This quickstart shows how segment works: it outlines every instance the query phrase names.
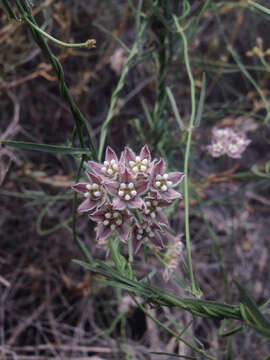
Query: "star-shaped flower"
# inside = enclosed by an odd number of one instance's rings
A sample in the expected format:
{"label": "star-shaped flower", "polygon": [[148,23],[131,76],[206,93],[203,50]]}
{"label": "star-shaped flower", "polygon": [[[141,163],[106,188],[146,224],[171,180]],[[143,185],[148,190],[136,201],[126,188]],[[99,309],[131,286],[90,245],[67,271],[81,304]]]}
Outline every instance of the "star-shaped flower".
{"label": "star-shaped flower", "polygon": [[150,175],[151,181],[151,190],[158,193],[159,196],[165,199],[171,199],[182,198],[182,195],[178,192],[172,189],[174,187],[178,185],[182,181],[184,177],[184,173],[180,172],[175,172],[167,173],[165,172],[166,168],[166,164],[164,159],[160,159],[154,166],[152,170]]}
{"label": "star-shaped flower", "polygon": [[105,162],[104,160],[103,164],[97,163],[93,161],[89,161],[88,163],[93,172],[105,180],[113,180],[117,179],[117,177],[121,169],[122,163],[121,158],[120,161],[119,161],[117,156],[113,149],[112,149],[108,146],[106,149],[105,158]]}
{"label": "star-shaped flower", "polygon": [[89,179],[89,183],[78,183],[72,186],[73,189],[78,192],[83,194],[86,199],[79,207],[78,210],[80,212],[85,212],[90,211],[97,207],[98,208],[102,206],[105,201],[105,190],[103,186],[102,179],[99,177],[92,174],[88,171],[85,171],[86,174]]}
{"label": "star-shaped flower", "polygon": [[125,147],[124,154],[124,160],[126,165],[128,169],[134,177],[140,176],[143,177],[147,177],[150,173],[153,166],[154,162],[151,162],[151,155],[149,149],[147,145],[144,145],[140,152],[140,156],[136,156],[134,152],[128,147]]}
{"label": "star-shaped flower", "polygon": [[163,242],[160,233],[164,232],[160,226],[156,223],[146,221],[142,223],[137,223],[133,226],[132,233],[132,245],[134,254],[136,254],[140,248],[144,241],[145,243],[149,242],[153,243],[158,249],[163,248]]}
{"label": "star-shaped flower", "polygon": [[167,226],[169,225],[167,217],[162,213],[162,208],[167,208],[171,206],[171,202],[168,201],[159,197],[157,193],[153,193],[153,195],[148,196],[144,198],[143,212],[142,217],[147,221],[154,221],[160,224]]}
{"label": "star-shaped flower", "polygon": [[123,241],[127,243],[130,232],[131,225],[130,220],[131,214],[126,210],[120,211],[116,209],[112,204],[106,203],[104,209],[95,211],[94,213],[89,215],[89,218],[94,221],[98,222],[96,229],[97,236],[96,239],[99,243],[104,243],[104,241],[112,232],[117,232],[120,237]]}
{"label": "star-shaped flower", "polygon": [[140,196],[142,194],[148,189],[149,181],[145,180],[134,181],[134,179],[129,171],[125,168],[124,172],[119,174],[119,180],[114,182],[106,182],[105,186],[112,195],[115,196],[113,202],[115,209],[122,210],[128,207],[137,209],[141,209],[144,203]]}

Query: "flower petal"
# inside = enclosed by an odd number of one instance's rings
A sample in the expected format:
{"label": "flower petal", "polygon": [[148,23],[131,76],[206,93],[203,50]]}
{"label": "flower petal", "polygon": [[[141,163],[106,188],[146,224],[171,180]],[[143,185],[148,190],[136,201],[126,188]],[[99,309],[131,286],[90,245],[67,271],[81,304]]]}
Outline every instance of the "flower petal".
{"label": "flower petal", "polygon": [[143,200],[140,197],[136,196],[136,197],[128,201],[127,204],[130,208],[141,209],[142,209],[142,208],[144,204]]}
{"label": "flower petal", "polygon": [[91,173],[87,170],[85,172],[91,182],[99,184],[101,183],[101,178]]}
{"label": "flower petal", "polygon": [[104,217],[105,213],[109,210],[105,209],[107,210],[98,210],[93,213],[89,215],[89,218],[94,221],[98,221],[97,222],[105,220],[104,219]]}
{"label": "flower petal", "polygon": [[149,180],[144,180],[142,181],[137,181],[135,185],[135,188],[137,192],[138,195],[139,193],[139,195],[145,192],[149,187]]}
{"label": "flower petal", "polygon": [[117,199],[116,197],[113,201],[113,205],[115,210],[124,210],[126,208],[127,204],[126,202],[117,197]]}
{"label": "flower petal", "polygon": [[173,199],[182,198],[182,197],[181,193],[178,192],[172,189],[168,189],[168,190],[162,193],[161,195],[163,195],[163,197],[169,199]]}
{"label": "flower petal", "polygon": [[107,146],[105,156],[105,160],[110,162],[110,161],[114,159],[118,164],[118,159],[116,154],[113,149],[109,146]]}
{"label": "flower petal", "polygon": [[129,237],[130,232],[130,228],[129,224],[123,224],[122,226],[118,226],[116,229],[116,230],[119,234],[121,238],[124,242],[127,242]]}
{"label": "flower petal", "polygon": [[136,156],[134,152],[128,147],[125,147],[124,152],[125,159],[128,166],[129,166],[129,161],[135,161]]}
{"label": "flower petal", "polygon": [[73,184],[72,189],[73,189],[78,192],[82,193],[86,193],[90,191],[87,189],[87,185],[89,184],[85,183],[78,183],[74,185]]}
{"label": "flower petal", "polygon": [[110,181],[106,181],[105,184],[104,184],[107,189],[112,195],[117,196],[118,194],[119,188],[119,184],[118,182]]}
{"label": "flower petal", "polygon": [[101,239],[105,239],[111,232],[111,231],[110,227],[106,226],[102,225],[104,224],[99,224],[96,228],[96,230],[95,228],[97,234],[96,239],[98,242]]}
{"label": "flower petal", "polygon": [[92,200],[93,199],[87,198],[78,208],[78,212],[85,212],[89,211],[93,209],[97,206],[97,202]]}
{"label": "flower petal", "polygon": [[158,175],[160,174],[164,174],[166,166],[165,161],[162,157],[154,166],[151,174],[151,177],[154,178]]}
{"label": "flower petal", "polygon": [[125,183],[129,183],[133,181],[133,178],[131,174],[128,170],[129,169],[125,168],[123,173],[120,176],[120,182],[123,183],[121,182]]}
{"label": "flower petal", "polygon": [[156,220],[159,224],[163,224],[167,226],[169,226],[169,223],[167,217],[160,211],[157,212]]}
{"label": "flower petal", "polygon": [[172,172],[168,174],[168,180],[171,181],[172,181],[173,185],[174,186],[178,185],[183,179],[185,175],[183,174],[185,173],[179,172]]}
{"label": "flower petal", "polygon": [[142,149],[141,148],[140,156],[141,160],[142,160],[146,158],[147,160],[151,161],[151,156],[150,151],[147,145],[144,145]]}
{"label": "flower petal", "polygon": [[89,166],[95,174],[102,177],[103,178],[105,177],[106,179],[106,176],[102,170],[102,168],[105,166],[102,164],[100,164],[93,161],[89,161],[88,164]]}

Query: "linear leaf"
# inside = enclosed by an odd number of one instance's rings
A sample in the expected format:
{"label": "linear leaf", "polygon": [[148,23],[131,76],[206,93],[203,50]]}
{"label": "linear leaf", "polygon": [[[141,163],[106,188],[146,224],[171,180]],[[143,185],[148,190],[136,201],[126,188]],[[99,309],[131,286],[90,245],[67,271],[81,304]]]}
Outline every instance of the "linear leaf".
{"label": "linear leaf", "polygon": [[2,144],[13,147],[25,150],[29,150],[45,152],[53,153],[68,154],[78,155],[79,154],[86,154],[90,155],[92,153],[87,149],[85,149],[67,146],[63,146],[51,145],[36,143],[20,141],[12,141],[4,140],[6,141],[1,141]]}

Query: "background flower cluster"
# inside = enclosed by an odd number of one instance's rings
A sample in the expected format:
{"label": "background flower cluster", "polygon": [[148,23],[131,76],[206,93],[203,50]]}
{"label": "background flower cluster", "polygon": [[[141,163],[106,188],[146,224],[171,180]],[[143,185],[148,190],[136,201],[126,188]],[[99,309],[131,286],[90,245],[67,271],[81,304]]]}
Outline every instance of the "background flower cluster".
{"label": "background flower cluster", "polygon": [[96,229],[96,239],[98,247],[106,245],[109,235],[117,235],[125,243],[131,238],[134,254],[138,251],[142,243],[150,242],[158,248],[162,248],[164,239],[169,229],[169,222],[162,209],[170,207],[173,200],[182,197],[180,193],[173,189],[183,180],[184,174],[180,172],[166,172],[166,163],[164,159],[152,159],[147,144],[141,150],[138,156],[127,146],[118,158],[113,149],[107,147],[104,163],[89,161],[88,166],[90,170],[86,170],[88,183],[78,183],[72,186],[75,191],[82,193],[85,199],[79,206],[78,211],[89,213],[89,218],[97,223]]}
{"label": "background flower cluster", "polygon": [[251,140],[247,139],[245,133],[241,132],[236,132],[232,129],[228,127],[226,128],[220,128],[214,127],[212,131],[212,136],[211,145],[207,146],[209,153],[214,157],[219,157],[226,154],[228,156],[232,158],[240,158],[247,147],[250,144]]}

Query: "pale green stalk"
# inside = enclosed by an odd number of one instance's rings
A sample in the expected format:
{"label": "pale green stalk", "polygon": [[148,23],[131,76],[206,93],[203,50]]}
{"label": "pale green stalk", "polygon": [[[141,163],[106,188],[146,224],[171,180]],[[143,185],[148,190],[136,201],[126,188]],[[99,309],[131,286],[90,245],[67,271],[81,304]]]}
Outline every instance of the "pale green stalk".
{"label": "pale green stalk", "polygon": [[195,86],[193,77],[190,65],[188,53],[188,46],[186,37],[182,28],[180,25],[176,16],[174,16],[174,21],[178,31],[181,36],[183,41],[184,57],[186,67],[189,78],[190,83],[191,95],[191,114],[189,124],[187,131],[188,134],[186,146],[184,164],[184,171],[185,175],[184,180],[185,207],[185,221],[186,241],[187,255],[188,261],[189,275],[191,284],[191,288],[193,295],[197,295],[197,290],[195,282],[193,270],[191,252],[190,232],[189,217],[189,198],[188,177],[188,173],[189,157],[191,145],[192,133],[194,126],[196,108],[195,95]]}

